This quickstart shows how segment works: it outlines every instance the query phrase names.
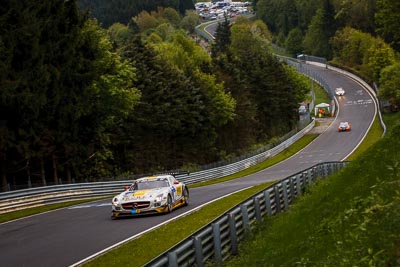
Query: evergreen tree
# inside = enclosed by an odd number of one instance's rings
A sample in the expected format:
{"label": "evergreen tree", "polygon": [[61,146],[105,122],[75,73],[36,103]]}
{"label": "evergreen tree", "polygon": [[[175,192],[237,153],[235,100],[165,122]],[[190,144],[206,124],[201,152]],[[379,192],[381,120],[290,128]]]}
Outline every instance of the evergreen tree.
{"label": "evergreen tree", "polygon": [[286,39],[285,44],[286,51],[292,55],[293,56],[295,56],[303,51],[302,43],[303,41],[303,34],[300,28],[293,28],[289,33]]}
{"label": "evergreen tree", "polygon": [[180,149],[181,142],[186,138],[192,139],[198,128],[196,120],[204,117],[201,113],[202,106],[199,91],[185,76],[171,68],[163,68],[158,60],[156,52],[150,47],[145,45],[138,36],[127,46],[122,50],[122,56],[134,64],[138,71],[137,86],[142,94],[141,100],[134,113],[129,118],[125,125],[126,129],[122,138],[119,150],[128,156],[120,154],[120,158],[125,164],[123,169],[138,171],[160,171],[159,166],[169,169],[178,168],[183,162],[185,149]]}
{"label": "evergreen tree", "polygon": [[236,109],[237,119],[227,125],[227,131],[220,130],[219,144],[226,149],[227,154],[242,149],[246,149],[254,144],[267,142],[273,137],[291,130],[297,122],[296,112],[299,98],[304,97],[304,91],[299,89],[295,79],[290,79],[293,75],[287,72],[286,68],[270,53],[268,34],[260,35],[259,31],[254,29],[256,24],[249,21],[242,21],[231,26],[231,42],[226,52],[220,55],[215,62],[217,71],[237,103]]}
{"label": "evergreen tree", "polygon": [[334,35],[336,31],[335,13],[333,5],[331,4],[331,0],[324,0],[322,8],[317,10],[316,14],[309,25],[304,39],[303,45],[306,53],[317,56],[324,57],[331,60],[332,55],[332,51],[330,43],[330,40]]}
{"label": "evergreen tree", "polygon": [[[133,70],[120,62],[114,53],[105,33],[94,23],[81,14],[74,1],[48,0],[33,4],[29,2],[9,1],[1,7],[1,42],[0,49],[4,50],[2,67],[5,72],[1,74],[0,85],[2,89],[0,100],[1,119],[7,130],[1,132],[0,155],[6,160],[1,169],[7,173],[13,173],[17,183],[37,184],[44,185],[51,183],[56,184],[62,179],[70,180],[73,169],[76,178],[81,178],[79,168],[84,161],[88,170],[101,170],[96,175],[109,171],[109,166],[100,169],[99,163],[104,164],[110,155],[108,148],[109,132],[116,124],[115,118],[124,116],[127,109],[131,109],[137,97],[136,92],[132,86]],[[3,183],[8,181],[2,173]],[[85,161],[90,158],[96,161]]]}
{"label": "evergreen tree", "polygon": [[218,24],[215,34],[215,40],[213,44],[212,45],[212,56],[215,57],[220,53],[226,52],[226,50],[230,43],[230,22],[227,17],[226,15],[223,22]]}

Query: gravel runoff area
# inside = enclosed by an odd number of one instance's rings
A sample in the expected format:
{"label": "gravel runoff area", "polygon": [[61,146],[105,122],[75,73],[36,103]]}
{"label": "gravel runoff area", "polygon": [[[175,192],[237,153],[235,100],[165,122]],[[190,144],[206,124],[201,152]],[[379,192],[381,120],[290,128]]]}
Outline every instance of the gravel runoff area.
{"label": "gravel runoff area", "polygon": [[335,119],[334,117],[332,117],[327,118],[316,118],[316,125],[319,125],[314,127],[306,134],[320,134],[324,132],[331,124]]}

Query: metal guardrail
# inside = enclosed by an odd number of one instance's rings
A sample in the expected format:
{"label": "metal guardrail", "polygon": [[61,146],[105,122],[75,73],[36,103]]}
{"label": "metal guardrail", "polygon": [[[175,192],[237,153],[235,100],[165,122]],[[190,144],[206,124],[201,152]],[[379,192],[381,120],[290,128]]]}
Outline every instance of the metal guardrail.
{"label": "metal guardrail", "polygon": [[166,251],[143,266],[150,267],[195,266],[199,267],[208,266],[212,263],[219,265],[230,256],[238,254],[238,243],[242,240],[255,228],[256,222],[261,223],[265,216],[272,216],[288,209],[290,204],[298,197],[302,195],[305,187],[314,183],[320,177],[324,178],[338,171],[349,163],[347,162],[331,162],[327,163],[321,163],[315,166],[291,176],[276,183],[264,190],[254,195],[233,208],[175,246]]}
{"label": "metal guardrail", "polygon": [[[50,186],[33,188],[13,191],[0,193],[0,214],[4,213],[33,207],[62,202],[100,197],[112,196],[117,194],[122,191],[124,186],[132,184],[132,180],[121,180],[123,181],[100,182],[71,184]],[[278,154],[298,140],[314,127],[316,121],[312,121],[309,125],[294,135],[290,138],[269,150],[237,162],[223,166],[193,173],[180,175],[176,175],[177,179],[189,185],[195,183],[202,182],[229,175],[248,168]]]}
{"label": "metal guardrail", "polygon": [[[325,79],[316,72],[312,70],[307,67],[307,63],[305,61],[294,59],[292,58],[279,55],[276,55],[278,58],[294,68],[300,73],[301,73],[307,76],[316,82],[323,87],[323,88],[328,95],[330,100],[330,111],[331,115],[335,114],[334,90],[327,82]],[[328,69],[328,66],[325,62],[324,67]],[[318,58],[316,57],[309,57],[312,58]],[[310,111],[312,108],[314,107],[310,107]],[[319,63],[318,61],[317,64]]]}

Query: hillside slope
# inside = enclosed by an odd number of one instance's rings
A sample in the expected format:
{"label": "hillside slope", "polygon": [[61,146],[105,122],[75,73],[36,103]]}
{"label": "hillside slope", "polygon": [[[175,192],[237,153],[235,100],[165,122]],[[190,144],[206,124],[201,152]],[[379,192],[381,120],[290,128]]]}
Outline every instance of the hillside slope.
{"label": "hillside slope", "polygon": [[370,148],[367,152],[337,174],[308,189],[306,194],[293,205],[288,212],[268,219],[261,226],[258,232],[247,242],[243,244],[239,256],[227,262],[225,266],[400,266],[400,123],[392,128],[389,134]]}

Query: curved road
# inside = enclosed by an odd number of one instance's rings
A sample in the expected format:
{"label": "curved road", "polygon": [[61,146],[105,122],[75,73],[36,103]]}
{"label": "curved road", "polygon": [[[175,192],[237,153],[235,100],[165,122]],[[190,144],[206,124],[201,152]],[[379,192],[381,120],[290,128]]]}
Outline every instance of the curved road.
{"label": "curved road", "polygon": [[[338,99],[339,111],[336,119],[325,132],[318,137],[308,146],[292,157],[263,171],[236,180],[215,185],[191,189],[191,205],[179,209],[170,214],[159,216],[152,216],[115,220],[110,219],[111,210],[110,201],[100,201],[62,209],[6,223],[0,224],[0,242],[1,266],[8,267],[28,266],[33,267],[45,267],[70,266],[96,253],[127,239],[135,236],[170,219],[215,199],[244,188],[268,181],[281,179],[312,166],[320,162],[344,160],[356,147],[362,140],[373,121],[376,111],[376,106],[371,96],[358,83],[347,77],[328,69],[307,65],[325,79],[332,88],[343,87],[346,91],[346,95]],[[352,131],[338,133],[337,128],[338,122],[344,120],[352,122]]]}

